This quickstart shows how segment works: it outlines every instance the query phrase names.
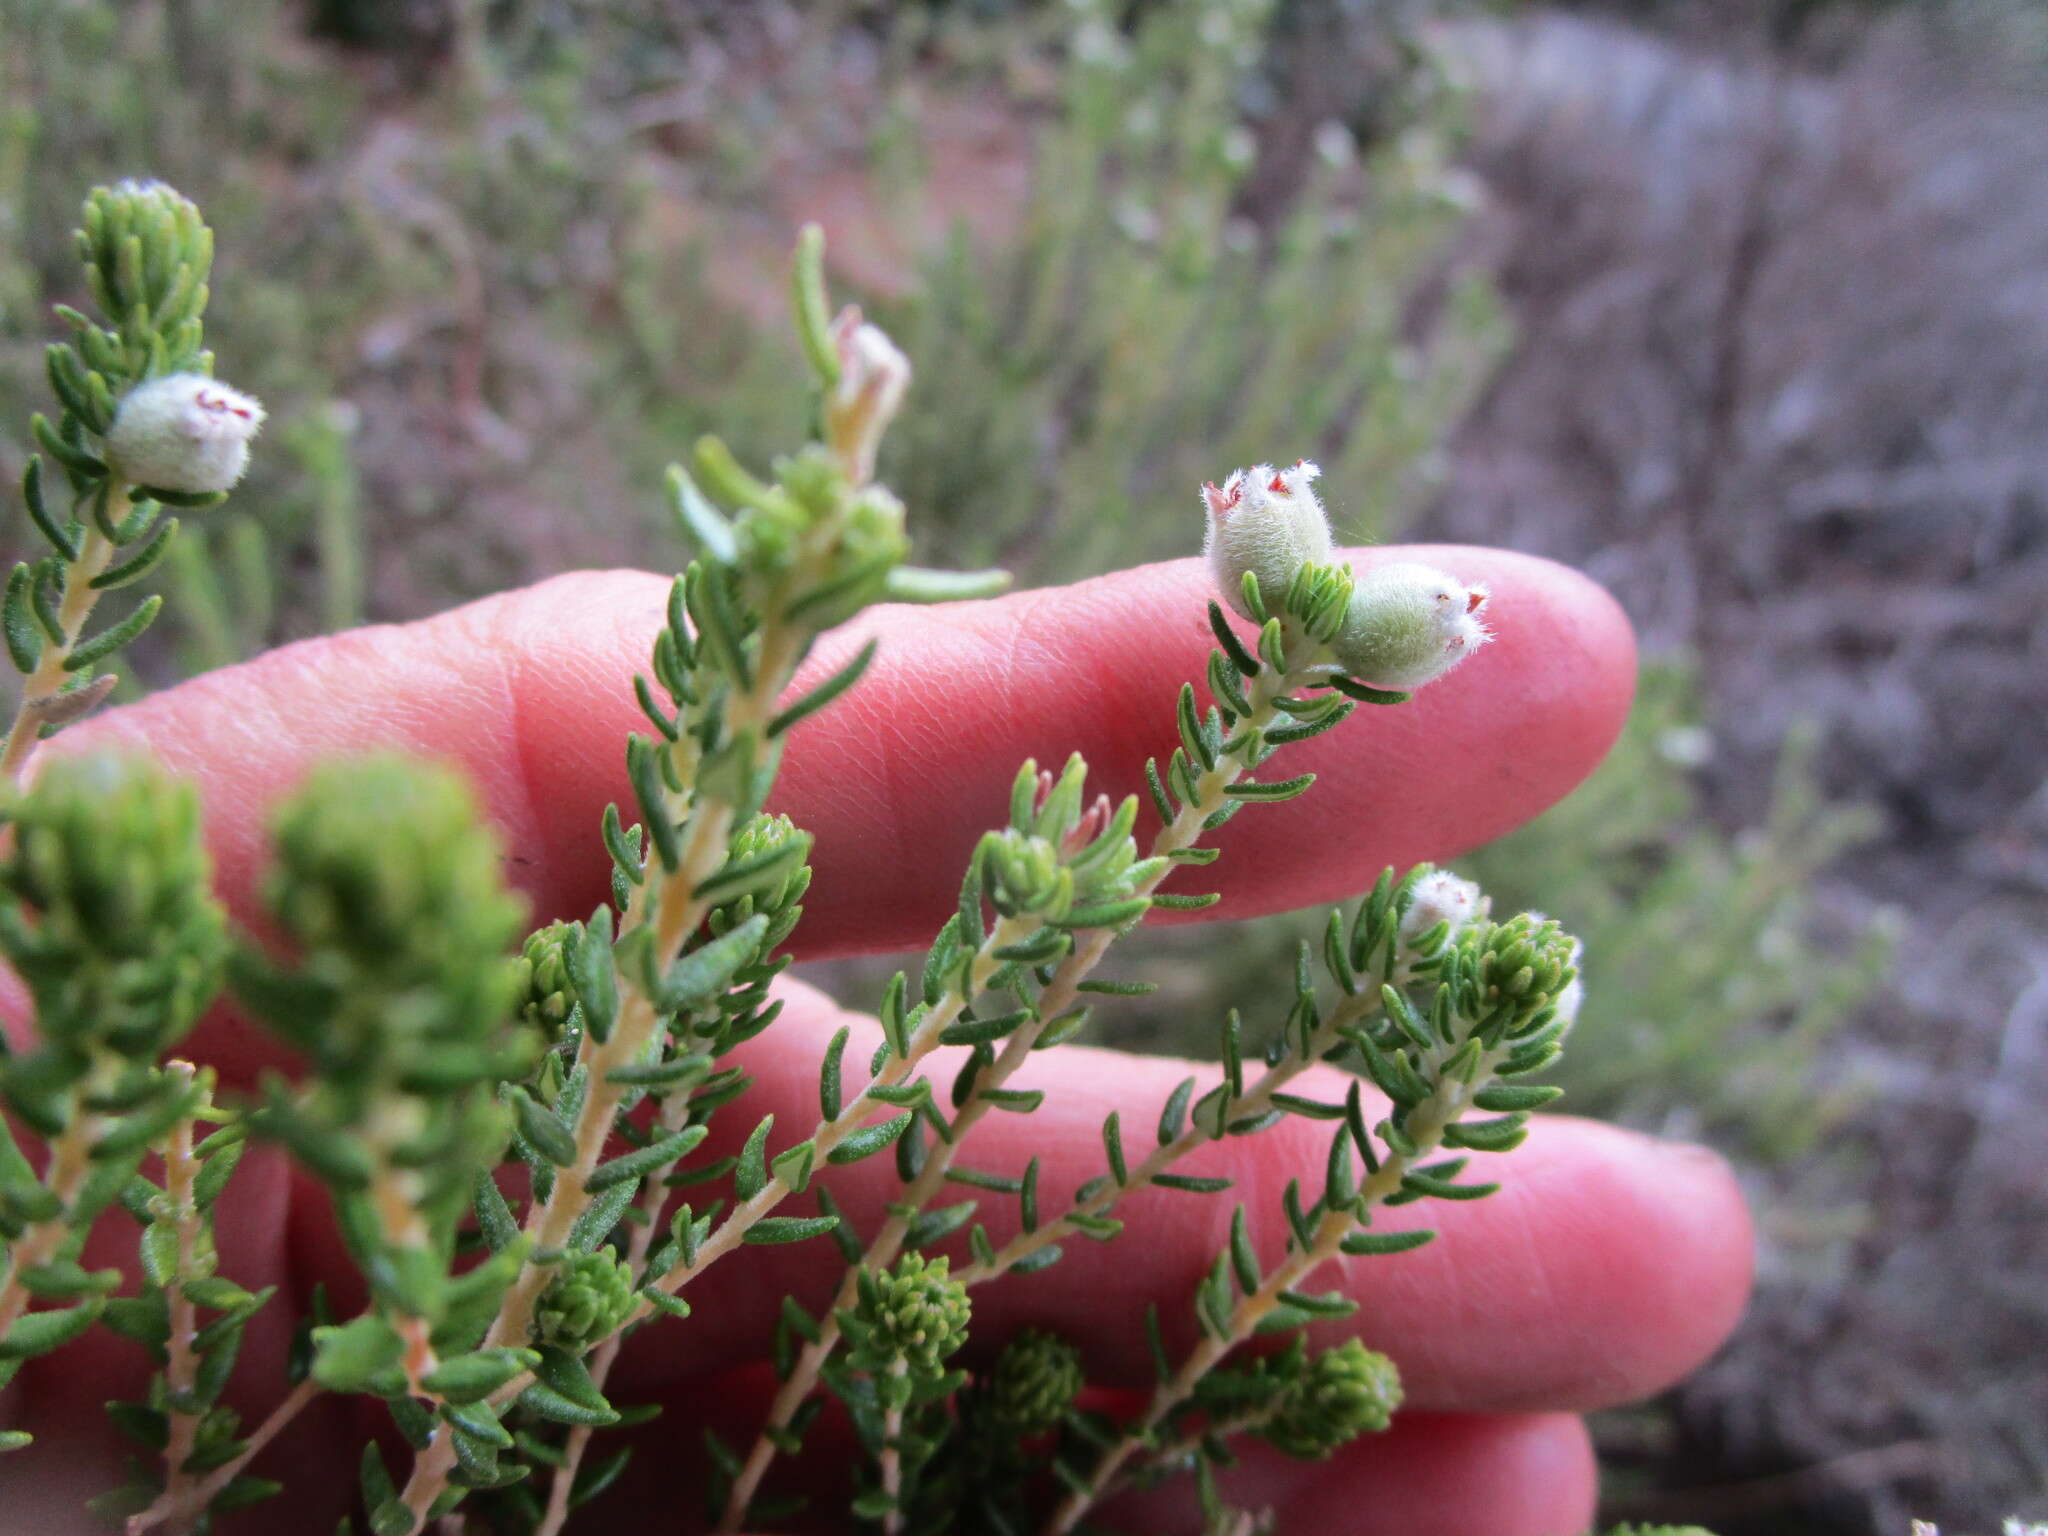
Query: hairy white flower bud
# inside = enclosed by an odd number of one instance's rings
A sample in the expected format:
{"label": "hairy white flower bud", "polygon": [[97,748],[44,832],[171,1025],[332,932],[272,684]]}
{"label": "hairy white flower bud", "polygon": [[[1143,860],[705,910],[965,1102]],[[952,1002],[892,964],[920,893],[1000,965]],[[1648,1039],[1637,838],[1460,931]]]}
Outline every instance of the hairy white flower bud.
{"label": "hairy white flower bud", "polygon": [[262,425],[265,413],[259,401],[202,375],[183,373],[147,381],[123,396],[105,441],[109,464],[118,476],[132,484],[194,494],[224,493],[237,483],[247,467],[250,442]]}
{"label": "hairy white flower bud", "polygon": [[1304,460],[1283,471],[1264,464],[1234,471],[1220,487],[1206,483],[1201,490],[1208,516],[1204,552],[1220,596],[1238,614],[1251,619],[1243,597],[1243,575],[1248,571],[1256,575],[1265,601],[1276,604],[1302,564],[1332,564],[1334,552],[1328,520],[1311,484],[1321,473],[1315,464]]}
{"label": "hairy white flower bud", "polygon": [[828,442],[858,486],[872,480],[875,457],[882,437],[900,405],[911,379],[911,365],[902,352],[877,325],[864,321],[859,307],[848,305],[833,321],[829,332],[839,360],[839,381],[824,404]]}
{"label": "hairy white flower bud", "polygon": [[1483,586],[1468,586],[1440,570],[1416,562],[1398,562],[1374,568],[1358,575],[1341,630],[1331,643],[1331,651],[1347,672],[1365,682],[1389,689],[1413,691],[1439,678],[1492,638],[1482,620],[1489,593]]}
{"label": "hairy white flower bud", "polygon": [[1453,939],[1471,921],[1485,914],[1488,904],[1478,883],[1444,870],[1433,870],[1417,879],[1412,891],[1410,903],[1398,930],[1399,942],[1408,946],[1442,922],[1449,924],[1449,938]]}

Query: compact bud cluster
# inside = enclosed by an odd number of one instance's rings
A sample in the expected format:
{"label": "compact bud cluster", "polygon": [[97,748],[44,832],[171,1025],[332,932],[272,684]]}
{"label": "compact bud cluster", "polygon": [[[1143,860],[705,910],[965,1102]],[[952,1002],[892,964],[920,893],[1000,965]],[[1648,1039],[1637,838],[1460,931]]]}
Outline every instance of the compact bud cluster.
{"label": "compact bud cluster", "polygon": [[1020,1436],[1043,1434],[1059,1426],[1078,1399],[1085,1380],[1078,1348],[1053,1334],[1028,1329],[1006,1345],[986,1383],[986,1402],[994,1419]]}
{"label": "compact bud cluster", "polygon": [[856,1306],[840,1314],[856,1360],[864,1369],[881,1372],[903,1362],[914,1376],[938,1375],[947,1359],[965,1342],[970,1310],[965,1290],[951,1274],[949,1258],[928,1259],[915,1252],[904,1255],[890,1271],[860,1273]]}
{"label": "compact bud cluster", "polygon": [[265,413],[259,401],[199,373],[179,373],[140,384],[123,398],[105,440],[110,465],[127,483],[193,495],[211,495],[227,492],[241,479],[249,460],[249,445],[263,424]]}
{"label": "compact bud cluster", "polygon": [[1273,1446],[1299,1459],[1324,1459],[1361,1434],[1385,1431],[1403,1396],[1397,1368],[1387,1356],[1368,1349],[1355,1337],[1316,1355],[1282,1394],[1261,1433]]}

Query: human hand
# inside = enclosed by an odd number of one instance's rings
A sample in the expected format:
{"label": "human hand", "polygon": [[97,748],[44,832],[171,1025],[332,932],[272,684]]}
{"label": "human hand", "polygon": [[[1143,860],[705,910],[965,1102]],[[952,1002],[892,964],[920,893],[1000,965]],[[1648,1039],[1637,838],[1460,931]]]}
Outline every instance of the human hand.
{"label": "human hand", "polygon": [[[1580,1412],[1654,1391],[1694,1365],[1731,1327],[1749,1283],[1750,1230],[1732,1178],[1712,1156],[1562,1116],[1538,1116],[1528,1142],[1499,1165],[1500,1195],[1430,1213],[1443,1238],[1414,1254],[1349,1262],[1337,1281],[1364,1304],[1346,1324],[1399,1362],[1409,1405],[1392,1430],[1310,1465],[1249,1446],[1229,1490],[1239,1504],[1274,1507],[1285,1530],[1570,1536],[1591,1521],[1594,1477]],[[467,773],[508,840],[515,880],[543,915],[585,912],[605,895],[606,862],[594,834],[605,802],[628,800],[619,745],[640,718],[625,684],[659,622],[667,583],[635,574],[576,574],[413,624],[317,640],[199,679],[68,733],[61,747],[143,746],[202,789],[223,898],[251,922],[266,860],[267,809],[317,758],[389,747],[450,760]],[[878,632],[884,648],[858,689],[795,733],[773,805],[818,835],[799,958],[921,946],[953,904],[961,864],[982,828],[1001,820],[1017,761],[1083,752],[1095,784],[1127,790],[1170,739],[1169,701],[1209,648],[1202,568],[1186,560],[1059,589],[934,610],[878,609],[820,647],[812,678]],[[1374,710],[1290,752],[1290,765],[1322,776],[1313,795],[1232,821],[1210,880],[1232,918],[1328,901],[1360,891],[1384,865],[1447,857],[1504,832],[1561,796],[1597,762],[1619,728],[1631,692],[1632,643],[1614,604],[1586,581],[1538,560],[1465,549],[1418,554],[1492,586],[1499,638],[1480,658],[1398,710]],[[695,1320],[663,1324],[621,1360],[617,1397],[670,1404],[607,1511],[634,1529],[671,1530],[697,1513],[688,1487],[706,1424],[744,1442],[765,1408],[767,1337],[785,1291],[816,1308],[838,1277],[829,1248],[753,1249],[692,1287]],[[1130,1197],[1117,1243],[1072,1245],[1065,1261],[1027,1285],[976,1293],[975,1332],[988,1342],[1046,1323],[1080,1340],[1112,1389],[1150,1379],[1142,1338],[1128,1323],[1153,1298],[1172,1322],[1225,1236],[1228,1206],[1157,1190]],[[318,1187],[269,1146],[247,1155],[217,1216],[223,1274],[282,1292],[249,1326],[230,1396],[252,1426],[282,1394],[290,1330],[316,1281],[345,1309],[361,1296]],[[38,1480],[0,1502],[0,1532],[85,1530],[79,1500],[121,1479],[103,1402],[136,1392],[147,1368],[138,1348],[98,1331],[22,1372],[3,1418],[37,1426]],[[1099,1171],[1098,1125],[1110,1109],[1149,1119],[1183,1074],[1182,1065],[1069,1046],[1037,1058],[1020,1085],[1050,1090],[1038,1115],[990,1118],[976,1146],[976,1165],[1011,1173],[1035,1152],[1048,1188],[1064,1191]],[[327,1531],[348,1505],[357,1446],[387,1415],[369,1400],[321,1398],[253,1466],[291,1490],[223,1529]],[[823,1043],[849,1017],[820,993],[792,982],[780,1021],[741,1053],[756,1078],[748,1115],[714,1129],[712,1156],[763,1112],[808,1124]],[[1311,1127],[1291,1117],[1258,1137],[1204,1149],[1188,1170],[1235,1175],[1269,1219],[1286,1178],[1321,1166]],[[232,1089],[286,1060],[264,1034],[222,1009],[184,1044]],[[895,1182],[885,1159],[836,1171],[834,1189],[857,1227],[873,1228]],[[1159,1492],[1123,1522],[1137,1529],[1193,1528],[1185,1489]],[[133,1230],[117,1217],[95,1233],[87,1264],[133,1266]],[[1253,1237],[1277,1252],[1276,1220]]]}

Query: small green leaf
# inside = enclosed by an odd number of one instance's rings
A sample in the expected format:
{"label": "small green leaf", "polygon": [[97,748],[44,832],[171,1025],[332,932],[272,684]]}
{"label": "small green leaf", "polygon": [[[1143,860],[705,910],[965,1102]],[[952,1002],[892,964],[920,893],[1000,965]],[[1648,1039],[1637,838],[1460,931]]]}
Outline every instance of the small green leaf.
{"label": "small green leaf", "polygon": [[1270,782],[1244,780],[1224,786],[1223,793],[1232,800],[1274,803],[1293,799],[1306,792],[1315,782],[1316,774],[1305,773],[1292,779]]}
{"label": "small green leaf", "polygon": [[0,1346],[0,1362],[33,1358],[56,1350],[84,1333],[99,1316],[104,1302],[98,1298],[94,1298],[69,1308],[27,1313],[17,1318]]}
{"label": "small green leaf", "polygon": [[1342,1252],[1351,1256],[1382,1256],[1411,1251],[1430,1243],[1437,1235],[1433,1230],[1419,1229],[1393,1232],[1358,1232],[1345,1237],[1341,1244]]}
{"label": "small green leaf", "polygon": [[623,1181],[633,1181],[685,1156],[708,1136],[708,1126],[696,1125],[674,1133],[631,1153],[625,1154],[599,1166],[585,1183],[586,1192],[596,1194]]}
{"label": "small green leaf", "polygon": [[995,569],[972,572],[937,570],[905,565],[891,567],[884,580],[883,595],[887,600],[923,604],[989,598],[1007,590],[1013,580],[1009,572]]}
{"label": "small green leaf", "polygon": [[766,734],[771,739],[783,734],[796,724],[831,703],[853,686],[863,674],[878,650],[878,640],[870,639],[852,659],[823,682],[780,711],[769,723]]}
{"label": "small green leaf", "polygon": [[445,1360],[421,1379],[421,1385],[458,1407],[478,1403],[507,1384],[528,1367],[532,1357],[530,1352],[508,1349],[492,1349],[453,1357]]}
{"label": "small green leaf", "polygon": [[685,536],[709,561],[729,566],[737,559],[738,547],[732,523],[712,505],[681,465],[670,464],[665,479],[671,507]]}
{"label": "small green leaf", "polygon": [[130,643],[146,630],[164,605],[161,595],[151,595],[123,621],[93,638],[79,645],[64,658],[64,671],[75,672],[90,668]]}
{"label": "small green leaf", "polygon": [[812,1218],[792,1217],[767,1217],[755,1223],[744,1232],[743,1242],[755,1245],[773,1245],[797,1242],[829,1232],[838,1225],[838,1216]]}
{"label": "small green leaf", "polygon": [[574,1138],[554,1112],[536,1102],[524,1088],[515,1085],[508,1089],[507,1096],[512,1104],[520,1134],[539,1154],[556,1167],[568,1167],[576,1161],[577,1150]]}
{"label": "small green leaf", "polygon": [[915,1114],[907,1110],[885,1121],[853,1131],[828,1153],[827,1160],[834,1165],[844,1165],[859,1161],[887,1148],[908,1128]]}
{"label": "small green leaf", "polygon": [[768,1180],[766,1157],[766,1143],[775,1118],[772,1113],[756,1124],[743,1147],[734,1176],[734,1196],[740,1203],[750,1200],[764,1188]]}
{"label": "small green leaf", "polygon": [[921,1212],[910,1224],[904,1240],[908,1247],[923,1248],[940,1241],[956,1231],[970,1219],[978,1207],[978,1201],[970,1200]]}
{"label": "small green leaf", "polygon": [[1165,1146],[1175,1141],[1181,1134],[1188,1105],[1197,1082],[1192,1076],[1182,1080],[1173,1091],[1161,1113],[1157,1130],[1158,1145]]}

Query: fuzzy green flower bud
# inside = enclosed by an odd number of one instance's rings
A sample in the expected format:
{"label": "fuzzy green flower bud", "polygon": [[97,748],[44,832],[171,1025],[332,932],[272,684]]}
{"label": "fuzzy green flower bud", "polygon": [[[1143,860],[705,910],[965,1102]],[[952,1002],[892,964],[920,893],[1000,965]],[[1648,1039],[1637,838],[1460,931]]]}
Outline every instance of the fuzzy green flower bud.
{"label": "fuzzy green flower bud", "polygon": [[569,973],[567,955],[570,946],[581,939],[584,929],[582,923],[557,921],[533,932],[526,941],[518,964],[519,1000],[517,1007],[519,1018],[538,1029],[550,1045],[561,1043],[577,1000]]}
{"label": "fuzzy green flower bud", "polygon": [[1220,487],[1206,483],[1201,491],[1207,515],[1204,555],[1221,599],[1243,617],[1252,618],[1243,596],[1243,578],[1248,571],[1257,577],[1262,597],[1269,605],[1278,603],[1302,565],[1330,565],[1335,557],[1328,520],[1311,486],[1321,470],[1306,459],[1283,471],[1264,464],[1234,471]]}
{"label": "fuzzy green flower bud", "polygon": [[860,1277],[858,1301],[847,1329],[857,1367],[873,1373],[885,1372],[901,1359],[914,1375],[935,1376],[942,1371],[945,1360],[965,1342],[971,1307],[965,1288],[950,1276],[947,1257],[928,1261],[922,1254],[906,1253],[892,1269],[877,1274],[864,1271]]}
{"label": "fuzzy green flower bud", "polygon": [[264,421],[264,409],[255,399],[197,373],[182,373],[143,382],[122,398],[105,440],[106,457],[114,473],[131,484],[189,494],[226,493],[241,479],[249,460],[249,445]]}
{"label": "fuzzy green flower bud", "polygon": [[[1683,1526],[1664,1524],[1623,1524],[1613,1528],[1606,1536],[1715,1536],[1712,1532],[1703,1527],[1692,1525]],[[2010,1524],[2006,1536],[2015,1536]],[[1920,1529],[1917,1522],[1914,1530]]]}
{"label": "fuzzy green flower bud", "polygon": [[1308,1460],[1323,1459],[1362,1433],[1385,1431],[1403,1396],[1394,1362],[1353,1339],[1321,1352],[1284,1392],[1260,1431],[1263,1438],[1286,1454]]}
{"label": "fuzzy green flower bud", "polygon": [[13,835],[0,869],[0,887],[14,900],[0,905],[0,948],[34,995],[39,1029],[47,1041],[78,1047],[99,1046],[135,1059],[152,1060],[184,1032],[218,989],[226,942],[223,915],[210,894],[210,865],[202,843],[197,795],[145,758],[98,755],[51,762],[35,784],[5,809]]}
{"label": "fuzzy green flower bud", "polygon": [[1037,1330],[1025,1330],[1006,1346],[985,1383],[987,1409],[995,1420],[1021,1437],[1044,1433],[1058,1426],[1075,1403],[1084,1384],[1079,1350],[1062,1338]]}
{"label": "fuzzy green flower bud", "polygon": [[1489,593],[1483,587],[1467,585],[1437,569],[1414,562],[1394,562],[1357,575],[1342,624],[1329,647],[1346,672],[1366,683],[1389,689],[1413,691],[1441,677],[1491,639],[1482,621]]}
{"label": "fuzzy green flower bud", "polygon": [[558,1345],[579,1352],[601,1341],[623,1324],[637,1300],[632,1266],[620,1260],[609,1248],[591,1253],[571,1254],[560,1263],[536,1305],[532,1331],[535,1342]]}

